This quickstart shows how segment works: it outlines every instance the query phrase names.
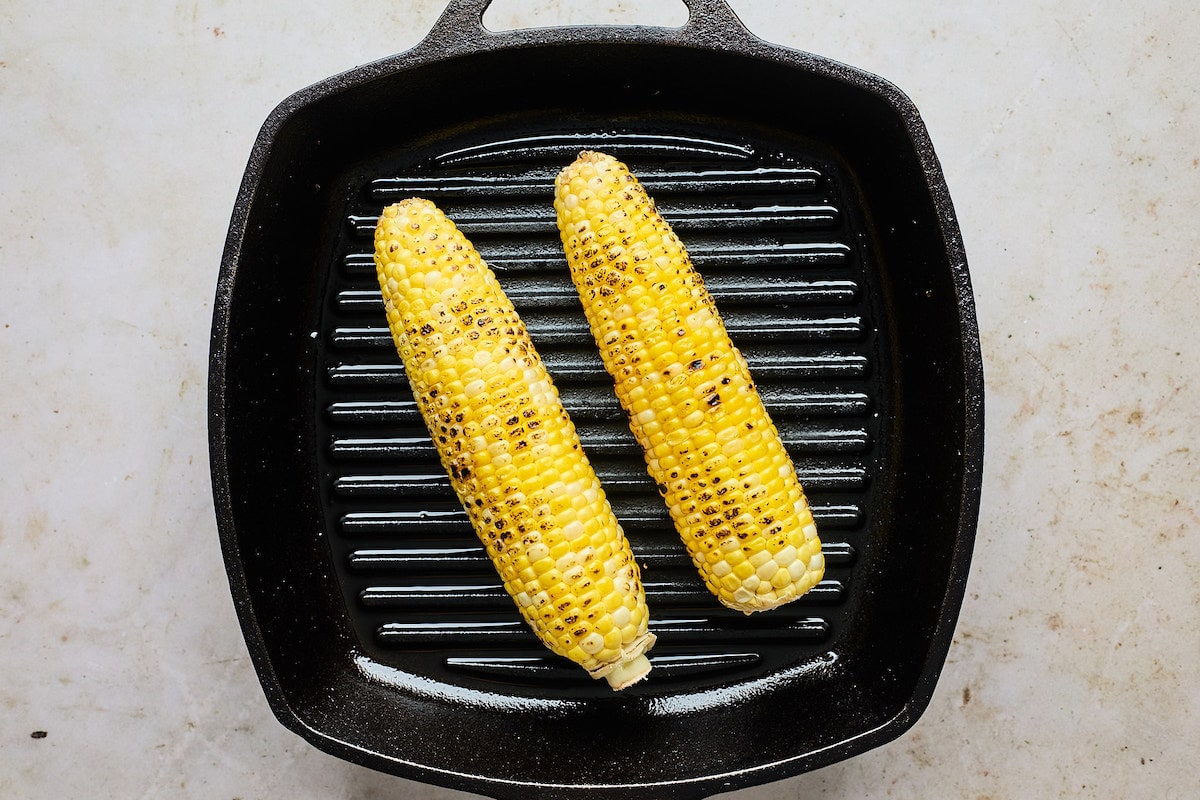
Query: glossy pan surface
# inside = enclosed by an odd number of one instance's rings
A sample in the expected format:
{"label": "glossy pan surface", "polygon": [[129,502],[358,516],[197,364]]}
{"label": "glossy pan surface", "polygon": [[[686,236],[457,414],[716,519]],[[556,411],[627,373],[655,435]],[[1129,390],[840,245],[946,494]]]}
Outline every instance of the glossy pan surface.
{"label": "glossy pan surface", "polygon": [[[281,722],[327,752],[383,771],[497,797],[701,797],[814,769],[890,741],[915,723],[930,698],[950,641],[967,573],[979,500],[982,454],[982,368],[965,256],[940,170],[918,113],[898,90],[872,75],[755,39],[719,0],[694,1],[685,28],[571,28],[491,34],[481,27],[485,0],[453,3],[421,46],[299,92],[273,111],[256,143],[234,211],[217,294],[210,377],[210,436],[216,510],[233,596],[266,695]],[[496,270],[550,368],[642,566],[658,643],[651,679],[617,695],[541,649],[501,589],[439,466],[388,337],[371,262],[371,227],[383,205],[411,194],[433,198],[456,220]],[[679,544],[603,372],[571,286],[554,225],[552,175],[586,146],[614,153],[638,172],[693,255],[778,425],[814,504],[829,566],[825,581],[801,602],[750,618],[724,610],[704,590]]]}

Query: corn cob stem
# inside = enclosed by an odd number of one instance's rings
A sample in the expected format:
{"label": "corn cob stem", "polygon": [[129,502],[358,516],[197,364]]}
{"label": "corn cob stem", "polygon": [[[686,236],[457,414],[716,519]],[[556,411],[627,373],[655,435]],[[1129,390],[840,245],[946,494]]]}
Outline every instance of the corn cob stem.
{"label": "corn cob stem", "polygon": [[375,232],[375,260],[389,326],[423,417],[456,493],[519,610],[547,648],[580,664],[595,678],[605,677],[616,690],[643,679],[651,667],[645,653],[654,643],[637,565],[549,376],[513,306],[473,246],[432,202],[413,198],[386,208]]}
{"label": "corn cob stem", "polygon": [[644,450],[649,471],[666,501],[672,518],[706,585],[725,605],[748,613],[773,608],[803,595],[823,577],[824,561],[813,517],[791,461],[753,383],[744,359],[730,340],[713,302],[685,249],[627,166],[607,155],[585,151],[557,177],[555,205],[565,253],[591,329],[635,436]]}

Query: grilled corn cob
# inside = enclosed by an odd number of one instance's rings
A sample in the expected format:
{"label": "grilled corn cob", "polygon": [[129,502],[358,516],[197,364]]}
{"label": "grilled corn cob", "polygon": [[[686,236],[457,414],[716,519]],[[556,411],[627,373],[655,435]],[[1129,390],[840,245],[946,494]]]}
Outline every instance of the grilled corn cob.
{"label": "grilled corn cob", "polygon": [[617,690],[643,678],[651,668],[645,654],[654,642],[636,562],[547,372],[510,300],[506,297],[489,267],[455,225],[431,201],[411,199],[386,208],[375,231],[375,261],[389,326],[424,419],[457,494],[505,585],[526,620],[549,649],[581,665],[595,678],[604,677]]}
{"label": "grilled corn cob", "polygon": [[745,361],[728,336],[711,297],[682,244],[627,166],[609,156],[586,151],[557,177],[555,203],[559,228],[570,269],[591,329],[636,439],[644,449],[648,470],[666,500],[672,519],[705,583],[724,605],[748,613],[773,608],[803,595],[823,577],[824,562],[814,520],[791,461],[753,383]]}

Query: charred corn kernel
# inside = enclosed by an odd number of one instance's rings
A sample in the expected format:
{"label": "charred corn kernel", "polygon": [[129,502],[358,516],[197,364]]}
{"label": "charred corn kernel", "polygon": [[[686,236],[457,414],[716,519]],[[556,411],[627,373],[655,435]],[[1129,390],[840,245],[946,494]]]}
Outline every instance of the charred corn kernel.
{"label": "charred corn kernel", "polygon": [[668,505],[670,514],[707,587],[726,605],[746,613],[773,608],[803,595],[821,579],[825,567],[812,514],[790,459],[752,381],[746,363],[729,338],[712,299],[685,250],[644,189],[623,163],[601,153],[585,152],[557,177],[555,203],[560,233],[572,275],[593,334],[634,433],[645,452],[648,469]]}
{"label": "charred corn kernel", "polygon": [[654,643],[637,565],[548,374],[511,302],[470,242],[433,203],[415,198],[386,208],[375,231],[375,261],[389,326],[423,417],[458,496],[518,609],[546,646],[620,689],[643,678],[651,668],[645,653]]}

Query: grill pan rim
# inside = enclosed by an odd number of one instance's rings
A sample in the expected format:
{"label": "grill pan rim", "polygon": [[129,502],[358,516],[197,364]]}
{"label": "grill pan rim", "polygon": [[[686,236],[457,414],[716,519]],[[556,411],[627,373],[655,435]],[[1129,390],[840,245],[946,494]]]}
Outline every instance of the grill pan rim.
{"label": "grill pan rim", "polygon": [[324,750],[357,763],[393,771],[379,759],[407,769],[398,773],[474,791],[499,790],[507,785],[550,790],[563,787],[524,781],[513,783],[490,776],[459,773],[384,756],[322,733],[295,708],[279,685],[251,599],[231,505],[231,479],[227,460],[226,399],[230,318],[247,223],[264,168],[277,134],[294,115],[317,101],[397,73],[464,55],[574,43],[633,44],[727,51],[746,58],[763,59],[832,78],[875,95],[890,106],[904,124],[922,166],[937,215],[956,287],[965,373],[963,460],[965,464],[960,520],[940,622],[932,638],[932,646],[913,697],[891,720],[861,736],[785,760],[751,766],[739,771],[699,776],[687,781],[605,785],[591,788],[633,789],[703,786],[706,790],[723,791],[761,781],[764,777],[787,777],[790,762],[803,761],[806,770],[833,763],[896,738],[915,723],[930,701],[950,641],[965,588],[978,512],[983,439],[983,373],[971,288],[961,239],[945,184],[925,128],[910,100],[893,85],[873,75],[804,52],[769,45],[741,29],[732,35],[710,35],[713,31],[686,26],[681,29],[598,27],[528,30],[463,37],[445,23],[461,21],[463,3],[447,12],[428,38],[412,50],[349,71],[301,91],[284,100],[268,117],[254,146],[233,212],[218,282],[211,342],[209,423],[213,489],[219,533],[234,602],[252,660],[273,712],[282,724]]}

